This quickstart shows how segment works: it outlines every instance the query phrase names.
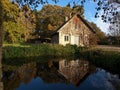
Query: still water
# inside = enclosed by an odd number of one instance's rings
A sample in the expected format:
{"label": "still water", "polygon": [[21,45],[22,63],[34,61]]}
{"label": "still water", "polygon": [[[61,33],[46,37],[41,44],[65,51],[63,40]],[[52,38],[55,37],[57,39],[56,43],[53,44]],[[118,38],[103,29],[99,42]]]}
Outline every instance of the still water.
{"label": "still water", "polygon": [[72,60],[60,59],[62,60],[47,60],[43,62],[34,62],[24,63],[21,65],[4,65],[3,72],[3,81],[4,89],[2,90],[117,90],[116,88],[120,87],[120,79],[118,75],[114,75],[105,70],[94,66],[87,61],[82,59]]}

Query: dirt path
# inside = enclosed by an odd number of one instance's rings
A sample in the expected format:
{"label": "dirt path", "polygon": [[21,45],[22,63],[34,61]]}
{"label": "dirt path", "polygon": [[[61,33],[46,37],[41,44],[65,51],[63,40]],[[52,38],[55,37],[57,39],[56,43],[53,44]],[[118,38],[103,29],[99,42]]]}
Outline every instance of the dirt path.
{"label": "dirt path", "polygon": [[120,52],[120,47],[115,46],[103,45],[98,45],[93,48],[102,49],[106,51],[116,51]]}

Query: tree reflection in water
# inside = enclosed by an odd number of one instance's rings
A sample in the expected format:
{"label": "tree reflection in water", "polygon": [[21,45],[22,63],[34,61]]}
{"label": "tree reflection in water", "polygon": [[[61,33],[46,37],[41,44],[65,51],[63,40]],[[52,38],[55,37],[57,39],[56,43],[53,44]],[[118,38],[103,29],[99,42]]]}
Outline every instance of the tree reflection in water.
{"label": "tree reflection in water", "polygon": [[[63,85],[65,88],[68,85],[74,84],[74,86],[79,86],[80,86],[80,82],[82,84],[83,81],[92,73],[96,73],[96,68],[87,61],[85,60],[69,60],[64,59],[60,60],[52,60],[44,62],[33,62],[25,64],[17,68],[12,69],[12,67],[17,67],[16,66],[4,65],[3,72],[3,80],[2,78],[4,85],[4,90],[25,90],[27,89],[23,88],[20,89],[19,87],[24,84],[24,85],[29,86],[30,84],[31,88],[35,83],[32,81],[37,80],[37,86],[35,86],[40,88],[35,90],[37,90],[39,90],[41,88],[48,90],[47,87],[44,86],[48,85],[48,88],[52,86],[54,89],[54,85],[59,85],[56,88],[56,89],[60,88],[59,86]],[[29,88],[28,90],[34,90]],[[40,82],[38,85],[38,81]],[[10,69],[7,68],[11,67]],[[53,89],[48,89],[51,90]],[[74,88],[76,87],[72,87]],[[73,90],[72,88],[71,90]],[[94,88],[93,90],[95,90]]]}
{"label": "tree reflection in water", "polygon": [[[23,82],[27,84],[36,76],[36,63],[27,63],[29,64],[24,64],[15,70],[13,69],[14,70],[11,69],[7,71],[3,71],[3,80],[2,78],[4,85],[4,90],[14,90],[16,88]],[[10,67],[8,64],[8,69]],[[3,70],[5,68],[4,66]],[[7,66],[6,67],[7,69]]]}
{"label": "tree reflection in water", "polygon": [[2,66],[0,61],[0,90],[3,90],[3,86],[2,77],[2,67],[1,69]]}

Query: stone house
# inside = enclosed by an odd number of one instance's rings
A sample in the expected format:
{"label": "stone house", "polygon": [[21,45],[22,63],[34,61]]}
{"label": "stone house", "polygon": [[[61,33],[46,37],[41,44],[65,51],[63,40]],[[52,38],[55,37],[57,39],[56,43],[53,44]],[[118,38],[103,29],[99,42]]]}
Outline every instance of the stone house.
{"label": "stone house", "polygon": [[89,46],[89,42],[90,34],[94,33],[94,31],[86,21],[86,20],[81,17],[80,14],[75,14],[74,16],[69,19],[58,28],[52,35],[52,37],[51,42],[55,44],[59,44],[63,45],[70,44],[74,45],[74,44],[78,46]]}

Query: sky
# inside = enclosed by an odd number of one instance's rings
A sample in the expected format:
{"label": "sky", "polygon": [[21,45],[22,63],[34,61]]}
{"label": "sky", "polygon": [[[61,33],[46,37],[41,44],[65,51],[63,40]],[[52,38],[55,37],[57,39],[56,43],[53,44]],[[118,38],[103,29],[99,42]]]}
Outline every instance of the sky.
{"label": "sky", "polygon": [[[96,25],[97,23],[97,25],[103,32],[108,33],[109,23],[106,23],[102,21],[101,17],[97,18],[94,17],[96,12],[96,9],[95,9],[97,6],[97,4],[91,0],[88,0],[88,2],[86,2],[84,6],[85,12],[84,14],[85,18],[86,19],[91,22],[94,22]],[[102,10],[101,12],[98,13],[101,14],[102,14]]]}
{"label": "sky", "polygon": [[[95,6],[96,8],[97,4],[91,0],[87,0],[87,2],[85,2],[84,7],[85,12],[84,13],[85,19],[86,19],[91,22],[94,22],[96,25],[97,23],[97,25],[103,32],[108,33],[109,24],[108,23],[104,23],[99,16],[99,18],[97,18],[94,17],[96,12]],[[60,1],[56,4],[60,6],[65,6],[71,1],[73,0],[59,0]],[[42,7],[42,5],[41,5],[36,9],[40,10]],[[54,2],[50,2],[48,3],[54,5],[55,3]],[[78,3],[80,3],[79,1]],[[72,6],[72,3],[71,4]],[[100,11],[100,13],[101,13],[101,12]]]}

